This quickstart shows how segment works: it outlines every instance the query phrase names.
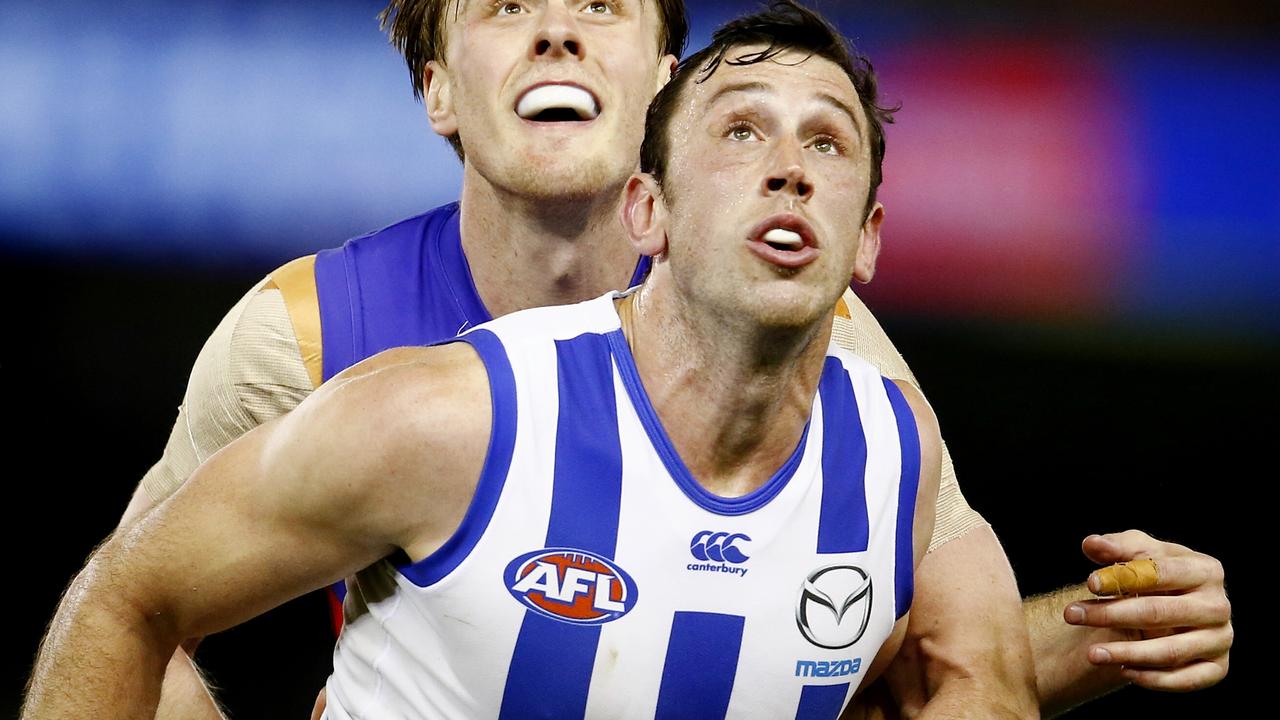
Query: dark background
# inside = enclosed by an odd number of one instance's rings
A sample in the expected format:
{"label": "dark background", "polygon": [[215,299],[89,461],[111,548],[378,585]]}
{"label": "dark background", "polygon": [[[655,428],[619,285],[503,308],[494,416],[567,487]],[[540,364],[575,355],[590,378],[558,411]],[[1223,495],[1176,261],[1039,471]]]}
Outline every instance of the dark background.
{"label": "dark background", "polygon": [[[1280,198],[1274,100],[1238,93],[1230,107],[1202,101],[1214,88],[1185,86],[1187,113],[1168,120],[1172,127],[1263,128],[1254,135],[1209,131],[1179,146],[1184,156],[1145,146],[1131,164],[1143,172],[1145,194],[1124,200],[1139,231],[1057,229],[1025,242],[1092,245],[1099,265],[1124,268],[1101,283],[1072,266],[1070,285],[1104,291],[1066,298],[1045,275],[963,265],[965,254],[985,251],[958,231],[941,275],[970,279],[940,292],[927,276],[911,275],[936,242],[946,242],[945,223],[895,234],[867,300],[914,369],[939,415],[965,493],[1001,535],[1025,594],[1083,580],[1092,567],[1078,549],[1086,534],[1136,527],[1214,555],[1225,564],[1238,632],[1230,677],[1211,690],[1184,696],[1127,689],[1076,712],[1073,717],[1216,717],[1244,712],[1260,702],[1262,571],[1249,568],[1273,543],[1266,488],[1276,479],[1273,445],[1280,388]],[[134,486],[166,442],[193,358],[219,319],[250,285],[281,262],[446,200],[457,175],[413,105],[394,56],[381,46],[371,19],[380,2],[324,2],[313,13],[342,25],[351,7],[378,59],[377,77],[399,101],[376,126],[329,127],[336,146],[324,146],[296,107],[267,108],[262,123],[283,112],[300,137],[279,139],[279,164],[302,163],[289,152],[310,147],[314,158],[404,157],[411,166],[380,186],[359,162],[325,168],[333,186],[307,184],[310,166],[293,167],[262,222],[222,186],[256,174],[253,164],[218,166],[214,157],[187,160],[214,185],[172,189],[129,160],[167,152],[139,144],[102,169],[86,168],[95,148],[70,142],[63,114],[85,102],[78,87],[52,105],[10,106],[40,69],[17,51],[0,52],[0,158],[0,299],[6,318],[0,344],[9,501],[13,635],[3,659],[0,713],[14,715],[37,643],[62,588],[119,518]],[[846,31],[885,46],[1022,35],[1112,49],[1157,40],[1165,47],[1183,44],[1235,71],[1260,59],[1257,75],[1218,75],[1214,87],[1275,87],[1277,12],[1269,3],[1235,3],[1206,10],[1193,3],[1162,4],[1159,11],[1110,3],[1054,4],[910,2],[894,10],[832,3]],[[323,599],[311,596],[205,643],[200,654],[236,718],[304,718],[325,675],[331,648]],[[894,88],[905,108],[886,163],[886,196],[910,202],[913,174],[894,170],[895,148],[911,142],[910,84]],[[236,42],[255,3],[193,3],[224,22],[210,30]],[[693,3],[703,38],[709,24],[750,3]],[[87,113],[115,137],[136,123],[154,123],[162,136],[164,119],[126,112],[120,129]],[[39,8],[0,1],[0,20],[32,19]],[[209,108],[204,128],[239,122],[232,109]],[[119,14],[107,3],[72,3],[100,21]],[[379,156],[373,137],[398,136],[407,146]],[[341,85],[315,100],[322,105],[366,89]],[[47,133],[53,150],[33,156],[30,141]],[[905,82],[917,76],[902,59],[888,68]],[[259,229],[288,226],[292,219],[307,229],[288,236]],[[1237,156],[1214,155],[1215,143],[1251,149]],[[324,216],[337,197],[348,217]],[[111,77],[122,86],[151,81]],[[288,25],[272,29],[290,43]]]}

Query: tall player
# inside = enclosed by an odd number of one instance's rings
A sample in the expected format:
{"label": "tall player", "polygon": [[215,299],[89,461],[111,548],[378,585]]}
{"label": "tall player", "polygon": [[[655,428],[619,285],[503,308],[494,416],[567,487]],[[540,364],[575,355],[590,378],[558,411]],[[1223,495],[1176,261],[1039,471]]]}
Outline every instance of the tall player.
{"label": "tall player", "polygon": [[[437,132],[449,138],[465,159],[462,201],[280,269],[246,296],[214,333],[199,359],[165,455],[141,483],[124,521],[128,522],[172,493],[201,461],[247,429],[290,410],[324,379],[384,348],[437,341],[511,310],[590,297],[639,277],[636,253],[625,243],[615,219],[620,190],[631,170],[640,142],[643,107],[665,80],[685,34],[684,7],[678,0],[615,2],[449,2],[445,0],[393,1],[386,17]],[[939,633],[941,627],[913,628],[912,642],[927,650],[998,663],[989,674],[1013,674],[1030,663],[1016,653],[999,654],[999,629],[1017,621],[1013,580],[993,535],[960,498],[946,453],[939,527],[922,571],[960,582],[982,582],[993,589],[987,602],[969,609],[948,602],[942,609],[984,618],[989,636],[961,638]],[[1224,669],[1230,631],[1220,581],[1208,576],[1213,560],[1136,535],[1090,541],[1089,550],[1103,562],[1143,554],[1166,558],[1165,590],[1195,590],[1175,597],[1181,625],[1199,628],[1161,641],[1179,644],[1185,658],[1173,671],[1135,678],[1147,685],[1189,688],[1213,683]],[[1042,623],[1033,629],[1044,701],[1064,705],[1125,679],[1093,670],[1090,648],[1098,641],[1120,639],[1112,631],[1075,632],[1060,620],[1064,600],[1031,606]],[[850,292],[845,299],[848,318],[837,318],[836,336],[893,378],[914,379],[863,305]],[[1147,642],[1111,644],[1111,662],[1160,666],[1168,648]],[[175,667],[195,689],[185,657],[176,656]],[[986,678],[982,663],[974,660],[965,677]],[[1134,598],[1112,607],[1141,612]]]}

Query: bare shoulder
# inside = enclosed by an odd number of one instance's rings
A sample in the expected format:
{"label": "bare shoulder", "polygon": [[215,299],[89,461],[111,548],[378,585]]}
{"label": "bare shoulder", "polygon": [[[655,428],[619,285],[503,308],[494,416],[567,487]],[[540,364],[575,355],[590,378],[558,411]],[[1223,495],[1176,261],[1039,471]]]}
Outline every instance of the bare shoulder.
{"label": "bare shoulder", "polygon": [[913,413],[922,445],[922,454],[932,453],[940,455],[941,451],[941,438],[939,425],[936,415],[920,390],[908,381],[901,379],[893,379],[894,383],[902,393]]}
{"label": "bare shoulder", "polygon": [[460,342],[438,347],[396,349],[377,354],[334,377],[284,419],[285,429],[272,442],[280,452],[313,467],[310,478],[328,477],[334,486],[325,495],[331,505],[335,498],[352,513],[365,516],[356,524],[368,524],[371,530],[390,531],[408,551],[421,537],[436,538],[456,525],[472,495],[486,458],[492,414],[487,372],[479,356],[469,345]]}
{"label": "bare shoulder", "polygon": [[417,455],[437,449],[451,449],[451,455],[465,450],[473,436],[480,435],[486,443],[491,413],[488,376],[480,357],[469,344],[459,342],[441,346],[402,348],[382,352],[352,367],[335,377],[318,392],[317,404],[333,404],[333,412],[386,439],[385,449]]}
{"label": "bare shoulder", "polygon": [[920,442],[920,473],[917,496],[914,529],[916,564],[922,559],[933,533],[935,521],[938,492],[941,481],[942,445],[939,425],[935,413],[918,389],[905,380],[894,380],[913,413]]}

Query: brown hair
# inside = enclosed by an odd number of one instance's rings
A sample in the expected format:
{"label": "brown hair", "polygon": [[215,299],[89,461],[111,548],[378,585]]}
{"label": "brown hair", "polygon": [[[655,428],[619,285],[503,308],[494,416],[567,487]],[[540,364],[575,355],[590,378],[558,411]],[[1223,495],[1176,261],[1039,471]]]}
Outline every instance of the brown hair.
{"label": "brown hair", "polygon": [[[404,57],[410,74],[415,96],[421,100],[424,93],[423,76],[428,63],[444,56],[446,15],[450,7],[458,8],[467,0],[391,0],[379,16],[382,30],[387,32],[391,43]],[[680,57],[687,40],[688,20],[684,0],[656,0],[660,15],[661,42],[664,53]],[[461,160],[466,158],[457,133],[447,139]]]}

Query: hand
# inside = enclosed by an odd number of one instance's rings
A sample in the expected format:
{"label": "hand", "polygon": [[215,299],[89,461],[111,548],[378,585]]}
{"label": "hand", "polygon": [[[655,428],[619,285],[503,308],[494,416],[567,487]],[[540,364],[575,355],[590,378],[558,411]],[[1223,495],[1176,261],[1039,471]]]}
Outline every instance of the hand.
{"label": "hand", "polygon": [[[1095,665],[1119,665],[1124,678],[1144,688],[1175,692],[1187,692],[1209,687],[1220,681],[1228,671],[1229,651],[1233,641],[1230,603],[1225,592],[1223,567],[1217,559],[1180,545],[1159,541],[1140,531],[1132,530],[1123,533],[1088,536],[1081,545],[1086,556],[1102,565],[1148,557],[1156,562],[1160,580],[1154,589],[1144,595],[1075,602],[1064,610],[1064,618],[1068,624],[1114,629],[1129,640],[1093,644],[1088,651],[1088,660]],[[1090,575],[1087,586],[1097,595],[1101,586],[1096,572]]]}

